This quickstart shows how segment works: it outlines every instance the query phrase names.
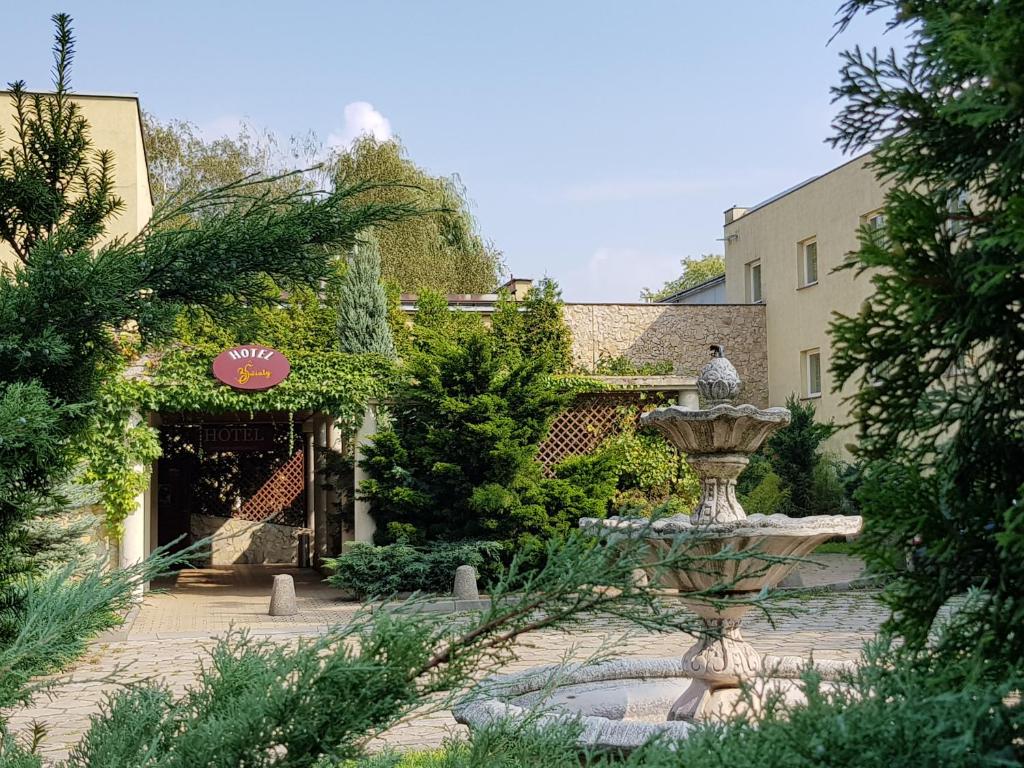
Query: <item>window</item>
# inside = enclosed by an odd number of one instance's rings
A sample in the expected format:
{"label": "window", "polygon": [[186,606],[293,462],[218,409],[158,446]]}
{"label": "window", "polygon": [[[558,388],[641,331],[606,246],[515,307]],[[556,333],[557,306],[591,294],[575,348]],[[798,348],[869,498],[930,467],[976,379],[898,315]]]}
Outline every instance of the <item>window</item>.
{"label": "window", "polygon": [[800,265],[799,263],[800,281],[800,287],[813,285],[818,282],[818,260],[817,243],[815,238],[799,243]]}
{"label": "window", "polygon": [[803,354],[802,368],[804,372],[804,397],[809,398],[820,397],[822,388],[821,371],[821,360],[820,349],[806,351]]}
{"label": "window", "polygon": [[[886,225],[886,218],[884,212],[877,210],[859,217],[862,228],[867,230],[868,241],[874,244],[883,246],[887,244]],[[862,230],[861,237],[864,234]]]}
{"label": "window", "polygon": [[968,193],[962,191],[951,197],[947,203],[947,209],[950,215],[948,221],[949,231],[951,235],[955,237],[960,235],[965,231],[967,222],[970,217],[970,198]]}
{"label": "window", "polygon": [[746,265],[747,278],[746,282],[747,290],[747,299],[748,303],[763,303],[761,271],[761,265],[760,261],[755,261]]}

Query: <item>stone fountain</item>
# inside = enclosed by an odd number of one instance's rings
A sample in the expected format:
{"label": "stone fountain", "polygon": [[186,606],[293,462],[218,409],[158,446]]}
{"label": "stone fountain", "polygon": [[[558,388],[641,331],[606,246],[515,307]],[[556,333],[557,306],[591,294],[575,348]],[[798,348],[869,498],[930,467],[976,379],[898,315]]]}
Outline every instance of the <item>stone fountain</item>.
{"label": "stone fountain", "polygon": [[[705,408],[696,410],[681,406],[664,407],[643,415],[642,423],[658,430],[683,453],[700,478],[702,496],[691,515],[679,515],[654,521],[635,518],[581,519],[581,527],[610,540],[641,537],[650,555],[646,576],[659,586],[675,592],[705,625],[695,644],[680,657],[665,659],[618,659],[598,664],[541,668],[517,674],[489,678],[453,711],[457,720],[475,728],[503,718],[521,719],[539,708],[538,722],[576,720],[582,725],[581,746],[629,751],[655,736],[683,739],[696,724],[737,714],[755,716],[759,700],[770,694],[794,701],[802,699],[798,677],[810,662],[797,656],[763,656],[741,636],[741,622],[758,592],[775,586],[819,545],[832,537],[854,535],[861,530],[862,518],[850,516],[788,517],[780,514],[747,516],[736,496],[736,480],[767,436],[790,422],[789,410],[730,404],[742,389],[739,377],[720,345],[712,345],[713,358],[696,380]],[[655,564],[669,551],[688,554],[694,566],[683,570],[659,568]],[[844,662],[816,660],[813,665],[824,680],[836,680],[850,665]],[[715,589],[713,601],[697,596]],[[753,693],[743,697],[741,687],[745,682]]]}

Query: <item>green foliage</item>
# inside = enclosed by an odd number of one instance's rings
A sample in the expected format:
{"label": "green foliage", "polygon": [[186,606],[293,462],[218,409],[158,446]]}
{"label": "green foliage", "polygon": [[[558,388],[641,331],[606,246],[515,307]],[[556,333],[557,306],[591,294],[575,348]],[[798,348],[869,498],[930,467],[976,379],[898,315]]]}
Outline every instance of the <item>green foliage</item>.
{"label": "green foliage", "polygon": [[145,423],[131,423],[138,414],[143,393],[138,382],[133,382],[114,375],[104,385],[94,408],[91,426],[84,434],[81,440],[86,469],[81,478],[82,482],[95,484],[100,492],[100,502],[103,508],[105,533],[114,540],[119,540],[123,531],[123,522],[135,509],[137,495],[147,488],[150,478],[148,467],[161,455],[157,433]]}
{"label": "green foliage", "polygon": [[507,355],[524,359],[543,359],[552,372],[568,372],[572,366],[572,334],[564,320],[561,294],[557,284],[546,277],[531,287],[523,301],[516,301],[504,290],[500,291],[492,318],[491,331],[499,347]]}
{"label": "green foliage", "polygon": [[461,565],[472,565],[479,573],[494,545],[488,542],[454,542],[434,541],[423,547],[415,547],[400,538],[395,543],[377,547],[366,543],[352,543],[340,557],[325,559],[325,565],[331,574],[327,581],[333,586],[348,591],[361,600],[369,596],[388,597],[399,592],[422,592],[448,594],[451,590],[456,568]]}
{"label": "green foliage", "polygon": [[[93,426],[103,381],[121,367],[126,338],[142,347],[172,334],[175,320],[186,307],[214,311],[266,303],[268,284],[286,288],[317,285],[332,272],[330,253],[352,246],[359,231],[413,213],[408,206],[357,205],[352,199],[363,187],[339,187],[329,193],[279,193],[271,180],[251,179],[164,206],[135,238],[103,240],[105,223],[120,208],[112,191],[112,156],[92,146],[89,129],[69,92],[69,73],[73,44],[68,16],[54,16],[56,27],[54,94],[26,94],[21,85],[11,86],[16,126],[0,159],[0,229],[19,260],[0,279],[0,607],[0,651],[17,643],[23,629],[25,581],[49,559],[38,547],[59,545],[59,531],[40,537],[33,531],[66,504],[60,493],[82,455],[85,436]],[[96,466],[96,473],[110,479],[115,529],[126,489],[139,479],[121,473],[130,457],[153,453],[146,435],[132,431],[122,446],[109,441],[109,464]],[[120,415],[123,404],[116,395],[109,406]],[[83,621],[78,630],[86,636],[93,626]]]}
{"label": "green foliage", "polygon": [[254,392],[238,391],[220,384],[209,375],[210,350],[170,350],[151,371],[151,385],[141,391],[143,408],[156,411],[198,411],[214,413],[272,411],[296,412],[321,410],[335,415],[340,423],[351,428],[361,420],[367,400],[384,395],[394,375],[392,362],[375,355],[350,355],[339,352],[290,352],[291,373],[288,378],[272,389]]}
{"label": "green foliage", "polygon": [[419,292],[415,306],[416,310],[412,327],[409,332],[409,347],[420,350],[427,350],[434,338],[443,338],[454,344],[463,343],[466,339],[487,332],[486,328],[479,314],[450,309],[445,295],[430,289]]}
{"label": "green foliage", "polygon": [[776,432],[759,451],[750,457],[750,462],[737,481],[737,495],[747,513],[773,514],[778,513],[794,516],[848,514],[857,513],[848,487],[853,470],[836,457],[821,450],[821,444],[834,430],[832,423],[822,424],[814,421],[814,406],[791,397],[786,402],[792,416],[791,424]]}
{"label": "green foliage", "polygon": [[350,260],[348,269],[342,279],[339,294],[339,304],[337,325],[341,351],[353,354],[370,353],[393,359],[396,355],[396,348],[390,332],[387,315],[388,309],[386,292],[380,281],[380,252],[375,238],[369,237],[357,244]]}
{"label": "green foliage", "polygon": [[377,233],[380,243],[383,279],[396,283],[404,291],[418,292],[429,289],[445,293],[484,293],[494,289],[501,266],[501,254],[481,238],[469,210],[465,189],[457,177],[439,177],[430,175],[410,161],[398,140],[380,141],[365,135],[331,161],[338,186],[363,185],[365,190],[357,197],[357,204],[414,207],[423,213]]}
{"label": "green foliage", "polygon": [[60,14],[52,17],[56,28],[54,51],[54,91],[52,95],[26,92],[23,80],[9,85],[15,130],[14,141],[0,155],[0,237],[14,252],[22,264],[31,263],[35,246],[49,240],[56,229],[61,231],[63,248],[70,252],[91,246],[104,232],[108,218],[124,210],[124,202],[114,193],[113,156],[110,151],[93,151],[87,122],[70,92],[70,71],[74,53],[74,40],[68,15]]}
{"label": "green foliage", "polygon": [[19,599],[13,607],[0,613],[0,636],[5,639],[0,645],[0,709],[28,702],[34,692],[51,688],[60,682],[56,679],[32,680],[61,670],[84,652],[90,639],[101,631],[120,625],[124,614],[135,601],[137,584],[154,578],[188,562],[202,553],[206,542],[199,542],[174,554],[159,549],[142,563],[115,570],[108,569],[105,563],[95,562],[84,568],[80,562],[67,563],[42,575],[29,575],[18,583]]}
{"label": "green foliage", "polygon": [[892,181],[884,206],[885,226],[881,232],[862,231],[860,248],[848,266],[870,280],[874,292],[857,315],[839,317],[833,324],[835,384],[853,391],[853,413],[860,425],[859,459],[863,479],[856,495],[865,519],[864,550],[872,568],[892,572],[909,556],[915,565],[887,587],[885,599],[895,611],[894,626],[911,645],[923,646],[936,613],[951,597],[975,586],[988,591],[962,635],[948,638],[948,654],[971,653],[986,658],[994,668],[1019,668],[1024,655],[1024,426],[1020,408],[1024,400],[1022,306],[1024,295],[1024,140],[1023,58],[1024,4],[1019,2],[852,0],[842,6],[843,27],[861,10],[887,12],[908,46],[903,54],[847,50],[836,97],[843,102],[833,143],[849,151],[873,147],[872,166],[877,174]]}
{"label": "green foliage", "polygon": [[754,490],[768,474],[772,472],[772,465],[770,460],[762,449],[750,455],[747,467],[742,471],[737,480],[737,494],[742,498]]}
{"label": "green foliage", "polygon": [[890,768],[894,766],[940,766],[954,768],[994,768],[1020,764],[1024,754],[1018,736],[1024,724],[1024,711],[1012,692],[1024,682],[1019,676],[993,687],[979,684],[969,668],[948,668],[893,651],[876,648],[870,651],[870,663],[846,681],[848,687],[835,690],[810,671],[802,679],[808,702],[803,707],[772,698],[760,718],[752,721],[737,718],[696,729],[685,740],[671,744],[655,741],[628,755],[582,754],[576,743],[581,725],[571,722],[541,728],[531,721],[518,725],[500,722],[463,740],[454,740],[439,752],[366,758],[352,768],[476,768],[480,766],[570,768],[586,765],[590,768],[732,768],[737,765],[752,768]]}
{"label": "green foliage", "polygon": [[650,501],[661,501],[671,496],[681,497],[691,508],[696,503],[699,492],[698,482],[695,474],[686,461],[684,456],[658,434],[650,431],[638,429],[631,418],[626,420],[618,433],[607,439],[598,451],[609,454],[619,470],[619,491],[626,491],[634,489],[641,491]]}
{"label": "green foliage", "polygon": [[423,539],[490,539],[504,542],[507,554],[519,547],[565,531],[575,524],[576,509],[560,507],[575,499],[556,483],[544,478],[536,457],[537,449],[556,413],[565,405],[567,397],[548,385],[544,359],[506,359],[491,335],[481,329],[452,341],[440,334],[427,334],[420,339],[421,348],[411,356],[392,397],[391,428],[380,431],[365,453],[364,466],[370,478],[360,491],[370,500],[382,537],[391,521],[414,525]]}
{"label": "green foliage", "polygon": [[[176,119],[162,121],[147,112],[143,112],[143,137],[152,196],[155,206],[167,204],[177,198],[193,196],[230,184],[254,175],[273,176],[284,159],[277,139],[272,133],[260,131],[245,123],[240,125],[236,135],[205,139],[196,124]],[[292,139],[290,146],[293,164],[315,165],[316,148],[308,141]],[[303,184],[302,177],[288,177],[276,183],[287,191],[293,191]]]}
{"label": "green foliage", "polygon": [[740,502],[748,515],[758,514],[767,515],[779,513],[790,508],[790,489],[784,486],[781,478],[773,471],[769,469],[748,493],[741,495]]}
{"label": "green foliage", "polygon": [[627,357],[623,355],[613,357],[602,355],[598,360],[592,372],[596,375],[627,376],[650,376],[669,375],[674,372],[674,364],[668,360],[650,363],[635,363]]}
{"label": "green foliage", "polygon": [[585,491],[590,500],[587,516],[603,517],[611,510],[618,514],[645,516],[672,514],[688,514],[696,504],[700,493],[697,477],[682,455],[655,432],[638,428],[635,409],[624,408],[618,432],[603,441],[590,454],[568,457],[555,468],[556,477],[570,480],[572,485]]}
{"label": "green foliage", "polygon": [[792,415],[790,425],[777,431],[766,443],[764,449],[771,462],[774,473],[778,475],[788,496],[788,501],[780,511],[791,516],[804,516],[823,513],[815,504],[816,469],[820,461],[820,446],[834,431],[833,423],[823,424],[814,420],[815,410],[813,404],[800,402],[795,396],[789,396],[786,405]]}
{"label": "green foliage", "polygon": [[570,370],[572,363],[572,334],[564,320],[561,295],[558,285],[552,279],[544,278],[530,288],[522,303],[521,329],[517,347],[520,355],[525,359],[544,359],[552,372],[564,372]]}
{"label": "green foliage", "polygon": [[644,288],[640,297],[645,301],[660,301],[682,291],[699,285],[711,279],[725,274],[725,263],[723,255],[706,254],[697,259],[689,258],[681,260],[683,271],[682,277],[666,282],[657,292]]}

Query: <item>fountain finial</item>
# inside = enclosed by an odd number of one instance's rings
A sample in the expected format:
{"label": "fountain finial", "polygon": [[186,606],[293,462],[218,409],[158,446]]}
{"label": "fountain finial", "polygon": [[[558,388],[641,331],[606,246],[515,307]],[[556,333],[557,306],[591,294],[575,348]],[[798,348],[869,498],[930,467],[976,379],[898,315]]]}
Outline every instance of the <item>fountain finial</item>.
{"label": "fountain finial", "polygon": [[703,367],[696,382],[699,393],[709,406],[729,403],[738,396],[741,386],[741,381],[735,368],[724,355],[724,345],[717,343],[710,345],[712,360]]}

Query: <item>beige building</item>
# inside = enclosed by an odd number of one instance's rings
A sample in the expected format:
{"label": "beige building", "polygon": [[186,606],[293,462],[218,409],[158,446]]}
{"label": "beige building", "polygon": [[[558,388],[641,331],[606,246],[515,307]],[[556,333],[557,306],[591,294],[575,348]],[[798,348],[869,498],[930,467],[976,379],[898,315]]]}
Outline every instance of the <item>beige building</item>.
{"label": "beige building", "polygon": [[[843,401],[850,391],[835,392],[829,371],[832,355],[828,328],[834,313],[855,314],[872,291],[869,279],[848,270],[836,271],[850,253],[858,249],[858,230],[863,224],[880,225],[885,189],[867,166],[870,156],[866,154],[783,192],[751,208],[732,207],[726,211],[724,229],[727,303],[764,303],[768,367],[768,396],[771,406],[783,405],[792,393],[815,404],[820,419],[848,423],[848,410]],[[855,434],[849,426],[832,437],[829,448],[843,453]]]}
{"label": "beige building", "polygon": [[[81,108],[82,114],[89,123],[92,142],[95,149],[109,150],[114,154],[115,194],[124,201],[124,209],[111,221],[106,237],[135,236],[149,220],[153,209],[146,158],[143,142],[141,114],[138,99],[133,96],[117,96],[74,94],[73,99]],[[15,122],[14,111],[9,92],[0,91],[0,128],[3,132],[0,148],[8,147],[15,134]],[[6,243],[0,243],[0,263],[9,264],[16,258]]]}

